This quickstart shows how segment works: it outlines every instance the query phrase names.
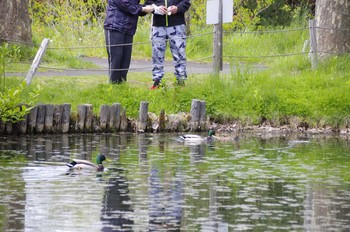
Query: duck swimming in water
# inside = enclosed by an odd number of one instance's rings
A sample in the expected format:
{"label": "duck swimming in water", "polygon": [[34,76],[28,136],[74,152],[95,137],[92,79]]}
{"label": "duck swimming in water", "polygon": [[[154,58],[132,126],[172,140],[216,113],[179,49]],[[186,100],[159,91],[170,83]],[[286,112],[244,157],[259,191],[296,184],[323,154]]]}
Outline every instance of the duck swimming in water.
{"label": "duck swimming in water", "polygon": [[223,142],[236,141],[238,140],[238,136],[236,135],[221,135],[217,136],[214,129],[210,129],[208,132],[208,136],[206,138],[202,138],[201,136],[194,134],[188,134],[182,135],[180,136],[180,140],[184,141],[186,143],[195,144],[199,144],[203,142],[209,142],[218,141]]}
{"label": "duck swimming in water", "polygon": [[65,164],[71,169],[79,169],[77,170],[84,169],[100,171],[104,171],[104,167],[102,163],[106,159],[105,155],[99,154],[96,158],[96,164],[86,160],[74,159],[73,158],[72,162]]}
{"label": "duck swimming in water", "polygon": [[185,142],[196,143],[207,142],[212,141],[214,137],[213,136],[215,135],[215,131],[211,129],[208,132],[208,136],[205,138],[202,137],[198,135],[194,134],[189,134],[181,135],[179,139]]}

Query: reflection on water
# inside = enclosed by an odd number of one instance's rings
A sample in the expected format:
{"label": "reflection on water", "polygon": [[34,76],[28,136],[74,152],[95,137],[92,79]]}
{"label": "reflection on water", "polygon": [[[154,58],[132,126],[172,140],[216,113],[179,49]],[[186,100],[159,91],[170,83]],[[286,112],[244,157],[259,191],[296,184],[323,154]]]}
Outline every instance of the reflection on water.
{"label": "reflection on water", "polygon": [[105,187],[104,196],[102,203],[101,218],[103,225],[102,231],[131,231],[133,227],[132,226],[134,223],[132,218],[133,210],[130,203],[131,203],[129,194],[128,183],[123,169],[116,169],[118,168],[112,170],[116,176],[109,179]]}
{"label": "reflection on water", "polygon": [[[125,134],[115,135],[106,134],[102,135],[52,135],[33,137],[0,137],[0,231],[347,231],[350,226],[350,184],[348,174],[350,163],[350,148],[348,140],[343,138],[327,138],[300,136],[274,137],[243,136],[238,140],[223,143],[219,142],[191,145],[181,143],[174,134]],[[69,171],[65,165],[71,158],[90,159],[98,153],[105,153],[109,160],[105,165],[109,171],[99,173],[88,171]]]}
{"label": "reflection on water", "polygon": [[162,229],[165,228],[172,231],[179,231],[183,212],[183,206],[184,202],[183,197],[183,179],[180,171],[175,172],[175,177],[171,178],[171,173],[166,173],[167,180],[166,183],[168,184],[163,184],[160,178],[159,170],[155,167],[151,169],[149,184],[149,220],[150,224],[149,227],[150,231],[154,231],[158,229]]}
{"label": "reflection on water", "polygon": [[93,173],[82,173],[78,175],[66,175],[66,167],[54,166],[47,165],[39,166],[35,165],[34,167],[30,167],[24,168],[22,176],[25,183],[25,193],[26,197],[25,208],[25,231],[50,231],[54,230],[75,231],[83,231],[89,228],[98,230],[100,226],[99,220],[103,191],[104,183],[99,180]]}

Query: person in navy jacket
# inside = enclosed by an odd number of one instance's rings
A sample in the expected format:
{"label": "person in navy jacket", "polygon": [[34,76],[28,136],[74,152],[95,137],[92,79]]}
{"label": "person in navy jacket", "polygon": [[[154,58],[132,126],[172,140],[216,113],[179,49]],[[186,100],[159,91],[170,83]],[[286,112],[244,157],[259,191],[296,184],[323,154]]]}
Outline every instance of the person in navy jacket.
{"label": "person in navy jacket", "polygon": [[108,3],[106,11],[106,17],[104,22],[104,26],[109,68],[109,79],[110,83],[121,83],[127,80],[127,75],[131,60],[133,37],[137,28],[138,17],[143,16],[154,11],[154,8],[150,5],[144,5],[140,4],[140,0],[108,0]]}

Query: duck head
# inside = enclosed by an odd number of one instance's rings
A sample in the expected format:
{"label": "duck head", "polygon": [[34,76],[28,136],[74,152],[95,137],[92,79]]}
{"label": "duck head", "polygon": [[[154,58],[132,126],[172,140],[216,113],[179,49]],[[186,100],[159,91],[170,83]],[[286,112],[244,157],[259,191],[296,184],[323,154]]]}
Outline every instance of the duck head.
{"label": "duck head", "polygon": [[211,128],[208,132],[208,137],[213,137],[211,136],[215,135],[215,131],[212,129]]}
{"label": "duck head", "polygon": [[106,159],[105,155],[101,154],[99,154],[96,158],[96,162],[98,165],[102,165],[102,163],[105,159],[106,161]]}

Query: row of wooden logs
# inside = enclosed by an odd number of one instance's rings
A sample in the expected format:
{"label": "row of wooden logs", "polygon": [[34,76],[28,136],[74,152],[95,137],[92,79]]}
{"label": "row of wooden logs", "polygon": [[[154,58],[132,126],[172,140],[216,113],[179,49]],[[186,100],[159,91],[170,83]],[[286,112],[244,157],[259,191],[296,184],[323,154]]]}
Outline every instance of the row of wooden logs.
{"label": "row of wooden logs", "polygon": [[10,135],[13,134],[29,134],[72,133],[93,133],[116,132],[174,132],[197,131],[206,131],[208,126],[208,121],[206,115],[206,105],[205,101],[194,99],[192,101],[190,113],[186,113],[182,112],[177,114],[166,115],[163,109],[158,116],[148,111],[148,102],[142,101],[140,104],[139,117],[135,120],[128,119],[126,115],[126,110],[122,108],[121,104],[117,103],[110,105],[102,105],[100,109],[99,115],[93,114],[93,107],[90,103],[77,106],[77,112],[72,112],[70,104],[55,105],[53,104],[40,104],[34,107],[26,116],[24,120],[16,123],[0,123],[0,134]]}

